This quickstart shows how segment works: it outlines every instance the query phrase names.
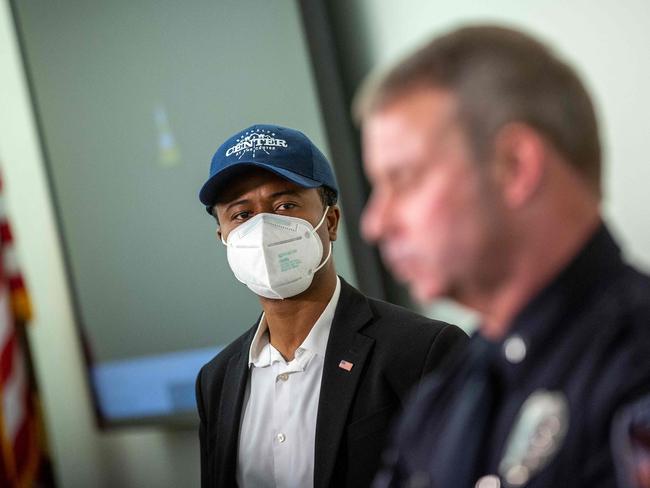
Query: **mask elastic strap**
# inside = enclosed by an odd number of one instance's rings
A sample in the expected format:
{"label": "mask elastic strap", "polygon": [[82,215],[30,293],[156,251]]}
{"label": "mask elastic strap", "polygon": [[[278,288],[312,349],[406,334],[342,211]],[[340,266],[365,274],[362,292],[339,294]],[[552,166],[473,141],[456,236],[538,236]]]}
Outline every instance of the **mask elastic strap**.
{"label": "mask elastic strap", "polygon": [[314,274],[324,266],[328,261],[329,260],[332,253],[332,250],[333,246],[331,241],[330,244],[328,254],[325,260],[323,260],[323,262],[313,270],[313,274]]}
{"label": "mask elastic strap", "polygon": [[327,206],[324,212],[322,217],[317,225],[314,229],[314,232],[318,230],[323,223],[327,215],[328,209],[329,211],[330,206]]}
{"label": "mask elastic strap", "polygon": [[[328,254],[325,260],[314,269],[313,272],[314,274],[324,266],[328,261],[331,255],[332,251],[332,244],[330,241],[329,251],[328,249]],[[317,230],[323,223],[325,219],[330,206],[328,205],[325,210],[321,219],[317,225],[314,229],[314,234],[315,234]]]}

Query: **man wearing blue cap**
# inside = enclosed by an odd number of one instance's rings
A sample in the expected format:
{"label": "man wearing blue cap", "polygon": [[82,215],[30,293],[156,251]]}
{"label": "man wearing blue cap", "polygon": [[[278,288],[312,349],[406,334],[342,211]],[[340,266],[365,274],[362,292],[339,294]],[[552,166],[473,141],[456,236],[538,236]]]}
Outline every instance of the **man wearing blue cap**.
{"label": "man wearing blue cap", "polygon": [[302,132],[274,125],[255,125],[233,136],[220,146],[213,158],[209,178],[199,193],[201,201],[218,222],[217,236],[227,247],[227,258],[234,275],[258,296],[264,313],[250,329],[201,369],[197,379],[197,402],[200,420],[202,486],[289,487],[368,486],[375,472],[390,419],[400,409],[410,388],[429,372],[438,368],[467,338],[457,327],[423,318],[407,310],[366,297],[336,275],[331,252],[340,217],[337,182],[328,161]]}

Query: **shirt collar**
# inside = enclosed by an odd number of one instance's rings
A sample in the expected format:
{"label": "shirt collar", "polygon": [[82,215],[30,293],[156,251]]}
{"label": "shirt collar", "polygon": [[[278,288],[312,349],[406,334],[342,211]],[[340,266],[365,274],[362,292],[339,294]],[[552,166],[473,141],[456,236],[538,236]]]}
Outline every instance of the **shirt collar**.
{"label": "shirt collar", "polygon": [[[337,304],[339,299],[341,286],[339,277],[337,275],[335,289],[327,305],[312,327],[308,335],[297,349],[299,351],[309,352],[324,357],[326,351],[329,335]],[[268,327],[263,313],[257,328],[249,349],[249,355],[248,366],[263,367],[267,366],[278,360],[282,359],[282,356],[270,345]]]}

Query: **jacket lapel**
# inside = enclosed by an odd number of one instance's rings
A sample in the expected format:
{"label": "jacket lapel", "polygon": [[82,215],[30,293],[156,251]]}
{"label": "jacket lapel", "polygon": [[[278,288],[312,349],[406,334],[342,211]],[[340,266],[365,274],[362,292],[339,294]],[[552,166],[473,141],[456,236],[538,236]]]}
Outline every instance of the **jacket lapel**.
{"label": "jacket lapel", "polygon": [[248,353],[255,330],[255,326],[242,346],[241,351],[230,358],[226,369],[218,412],[214,411],[218,422],[216,443],[217,447],[216,479],[219,479],[223,486],[227,485],[235,486],[238,445],[241,415],[248,377]]}
{"label": "jacket lapel", "polygon": [[343,435],[350,407],[364,368],[364,364],[374,344],[374,340],[357,332],[374,316],[365,297],[341,279],[341,291],[331,328],[325,357],[317,418],[314,473],[315,487],[326,487],[330,485],[337,456]]}

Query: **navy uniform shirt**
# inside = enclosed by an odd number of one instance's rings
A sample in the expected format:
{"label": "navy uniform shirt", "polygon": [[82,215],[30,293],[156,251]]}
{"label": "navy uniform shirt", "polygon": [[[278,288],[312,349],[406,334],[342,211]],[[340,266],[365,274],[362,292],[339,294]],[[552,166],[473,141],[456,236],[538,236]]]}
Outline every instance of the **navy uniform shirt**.
{"label": "navy uniform shirt", "polygon": [[644,486],[635,473],[648,459],[648,436],[650,421],[650,279],[623,263],[618,247],[602,225],[582,250],[554,281],[524,308],[512,323],[507,336],[497,343],[485,340],[480,334],[475,334],[468,347],[448,375],[431,379],[418,393],[400,421],[391,446],[384,455],[385,467],[375,480],[375,486],[442,487],[581,487]]}

